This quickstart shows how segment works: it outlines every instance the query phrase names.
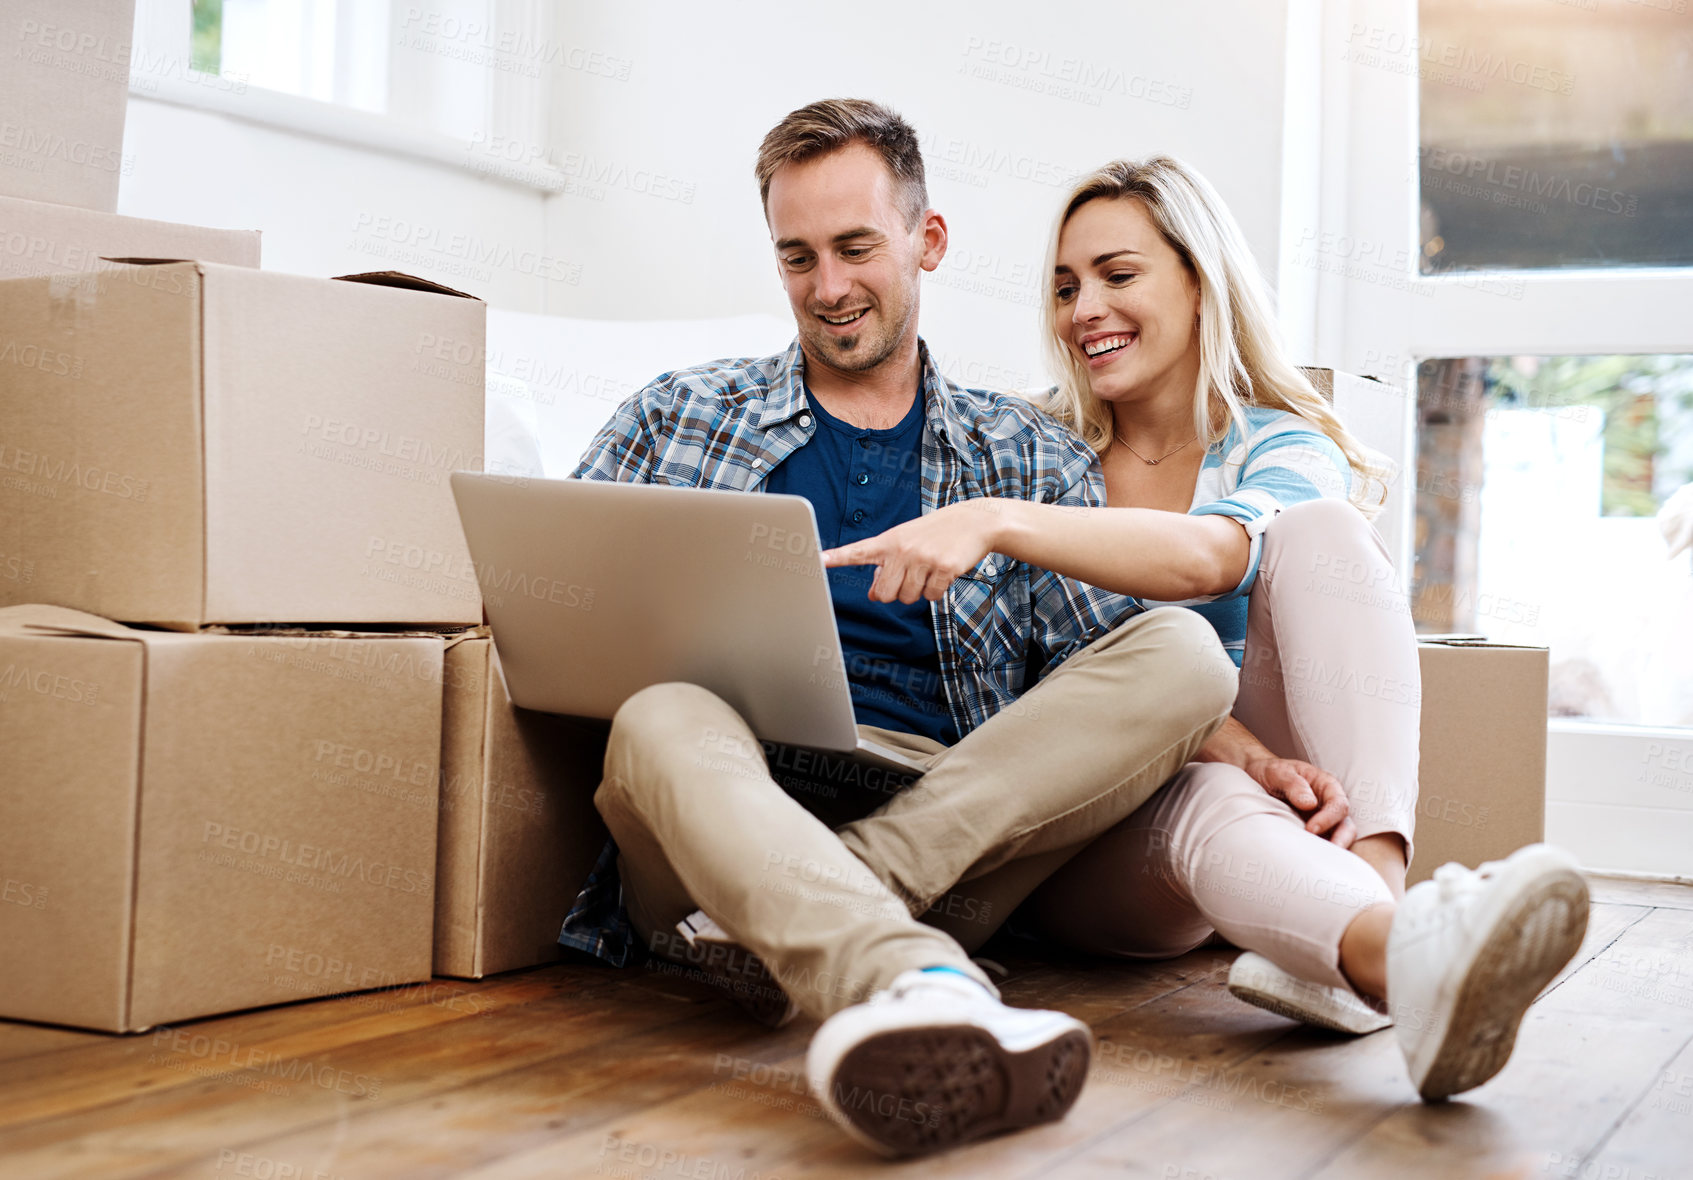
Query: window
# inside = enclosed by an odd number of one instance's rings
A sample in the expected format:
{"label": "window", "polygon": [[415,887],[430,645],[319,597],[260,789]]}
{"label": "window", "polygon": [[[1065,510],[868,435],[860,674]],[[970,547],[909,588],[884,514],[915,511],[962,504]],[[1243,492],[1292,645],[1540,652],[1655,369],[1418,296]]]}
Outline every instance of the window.
{"label": "window", "polygon": [[1415,50],[1420,96],[1421,267],[1424,274],[1479,267],[1693,266],[1693,20],[1684,0],[1424,0]]}
{"label": "window", "polygon": [[1693,565],[1685,552],[1671,562],[1652,514],[1688,477],[1686,375],[1693,349],[1693,16],[1693,0],[1351,0],[1321,6],[1322,50],[1289,74],[1295,100],[1320,130],[1314,153],[1295,135],[1284,193],[1280,295],[1296,340],[1314,361],[1390,379],[1379,393],[1351,392],[1336,407],[1364,442],[1386,453],[1401,472],[1378,523],[1410,592],[1419,628],[1549,645],[1553,675],[1547,770],[1547,836],[1596,868],[1692,873],[1693,789],[1674,768],[1693,755],[1693,724],[1683,708],[1693,656]]}
{"label": "window", "polygon": [[1418,370],[1417,543],[1411,590],[1413,616],[1421,633],[1477,632],[1498,640],[1549,647],[1551,716],[1661,726],[1693,726],[1693,553],[1670,556],[1657,516],[1671,496],[1693,482],[1693,356],[1469,357],[1423,361]]}
{"label": "window", "polygon": [[553,7],[542,0],[432,0],[423,4],[370,0],[137,0],[136,41],[131,73],[132,93],[454,165],[543,189],[560,188],[560,180],[547,165],[521,170],[489,167],[487,144],[501,143],[544,156],[549,71],[566,49],[551,39]]}

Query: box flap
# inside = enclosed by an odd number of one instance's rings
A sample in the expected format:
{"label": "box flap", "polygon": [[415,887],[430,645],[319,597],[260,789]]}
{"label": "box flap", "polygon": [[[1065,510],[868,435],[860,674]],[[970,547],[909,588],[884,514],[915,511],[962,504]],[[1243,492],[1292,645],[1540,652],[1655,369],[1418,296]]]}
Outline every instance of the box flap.
{"label": "box flap", "polygon": [[46,604],[26,604],[0,609],[0,632],[43,634],[142,640],[143,634],[123,625],[90,613]]}
{"label": "box flap", "polygon": [[[0,912],[0,946],[4,947],[8,967],[0,972],[0,1015],[120,1031],[128,1028],[129,991],[144,680],[151,655],[142,643],[111,643],[101,635],[40,632],[0,627],[0,862],[6,882]],[[28,605],[1,612],[7,619],[59,617],[122,629],[89,615],[53,607]]]}
{"label": "box flap", "polygon": [[336,281],[358,282],[453,296],[481,302],[476,296],[422,278],[395,271],[381,271],[335,276]]}
{"label": "box flap", "polygon": [[1302,372],[1315,383],[1325,383],[1332,388],[1333,379],[1337,376],[1372,382],[1381,385],[1389,385],[1390,383],[1375,375],[1338,370],[1325,366],[1299,366]]}
{"label": "box flap", "polygon": [[435,898],[433,966],[436,973],[474,978],[480,976],[477,951],[483,915],[480,886],[484,848],[487,710],[489,695],[491,642],[459,643],[445,651],[443,667],[443,708]]}
{"label": "box flap", "polygon": [[101,255],[100,260],[116,264],[142,266],[159,266],[180,264],[197,265],[197,260],[171,257],[125,257]]}
{"label": "box flap", "polygon": [[1418,635],[1416,640],[1421,644],[1458,648],[1480,648],[1543,651],[1548,649],[1543,645],[1510,643],[1491,640],[1482,635],[1457,633],[1452,634]]}
{"label": "box flap", "polygon": [[354,630],[322,626],[273,624],[216,624],[200,628],[201,633],[229,635],[251,638],[279,637],[284,638],[344,639],[371,640],[406,638],[446,639],[450,643],[459,641],[460,636],[426,627],[379,629],[374,623],[371,628]]}
{"label": "box flap", "polygon": [[465,629],[454,634],[442,634],[446,649],[450,649],[468,640],[491,638],[491,629],[486,623],[479,626]]}

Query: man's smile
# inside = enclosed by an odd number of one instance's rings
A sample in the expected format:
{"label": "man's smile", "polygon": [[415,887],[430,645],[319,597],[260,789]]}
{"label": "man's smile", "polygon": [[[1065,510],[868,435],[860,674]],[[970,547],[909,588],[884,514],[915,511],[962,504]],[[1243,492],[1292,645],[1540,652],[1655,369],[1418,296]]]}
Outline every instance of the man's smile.
{"label": "man's smile", "polygon": [[819,313],[818,318],[831,328],[840,329],[856,324],[869,312],[868,307],[833,315],[826,313]]}

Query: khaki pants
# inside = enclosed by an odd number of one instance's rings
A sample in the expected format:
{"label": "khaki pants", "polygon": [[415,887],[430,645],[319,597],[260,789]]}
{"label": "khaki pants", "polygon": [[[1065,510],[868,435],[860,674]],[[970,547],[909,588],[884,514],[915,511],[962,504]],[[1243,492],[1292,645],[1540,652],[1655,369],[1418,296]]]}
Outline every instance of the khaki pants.
{"label": "khaki pants", "polygon": [[1040,883],[1092,840],[1130,815],[1187,762],[1230,712],[1237,676],[1208,623],[1186,608],[1166,608],[1139,615],[1074,655],[1016,702],[950,748],[912,735],[865,727],[865,733],[921,758],[928,770],[916,784],[888,795],[862,783],[854,790],[861,815],[832,823],[775,781],[765,752],[734,709],[706,689],[680,682],[649,687],[629,698],[612,721],[603,781],[594,800],[621,850],[619,864],[632,923],[649,945],[664,945],[677,921],[700,908],[737,941],[761,957],[803,1011],[819,1018],[864,999],[910,967],[951,966],[992,987],[968,957]]}

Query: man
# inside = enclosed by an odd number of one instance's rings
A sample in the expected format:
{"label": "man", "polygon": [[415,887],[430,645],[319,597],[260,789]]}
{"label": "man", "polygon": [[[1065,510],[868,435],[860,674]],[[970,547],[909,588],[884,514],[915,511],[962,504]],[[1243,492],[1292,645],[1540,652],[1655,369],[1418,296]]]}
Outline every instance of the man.
{"label": "man", "polygon": [[[909,790],[849,792],[844,816],[782,788],[755,736],[723,700],[693,684],[657,684],[628,699],[613,721],[597,804],[615,840],[567,919],[562,941],[620,962],[630,927],[660,953],[743,947],[761,960],[799,1010],[824,1020],[808,1051],[808,1074],[819,1101],[856,1138],[888,1154],[919,1153],[1063,1116],[1085,1081],[1091,1042],[1086,1026],[1062,1013],[1007,1008],[959,939],[914,918],[927,912],[977,947],[1039,883],[1091,839],[1128,815],[1184,764],[1230,712],[1236,677],[1209,625],[1191,610],[1156,610],[993,555],[934,602],[870,601],[871,568],[829,572],[856,712],[869,737],[907,753],[928,769]],[[830,99],[794,111],[766,136],[755,166],[778,266],[799,333],[785,354],[666,373],[622,406],[588,449],[577,477],[802,494],[813,502],[824,547],[843,545],[958,500],[1013,496],[1076,505],[1103,504],[1103,483],[1093,456],[1067,432],[1017,398],[957,388],[940,375],[917,331],[921,276],[942,262],[947,224],[928,204],[917,135],[895,113],[867,101]],[[949,904],[952,887],[968,880],[968,904]]]}

